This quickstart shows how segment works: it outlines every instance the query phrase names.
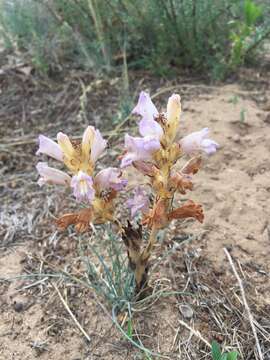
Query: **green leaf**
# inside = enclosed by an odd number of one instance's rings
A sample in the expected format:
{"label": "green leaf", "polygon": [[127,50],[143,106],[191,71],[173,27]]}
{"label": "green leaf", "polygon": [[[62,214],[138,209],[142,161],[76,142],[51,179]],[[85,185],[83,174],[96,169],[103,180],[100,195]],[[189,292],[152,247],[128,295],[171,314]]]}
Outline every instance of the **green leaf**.
{"label": "green leaf", "polygon": [[231,351],[233,352],[228,353],[227,358],[227,360],[237,360],[238,354],[239,353],[235,351]]}
{"label": "green leaf", "polygon": [[132,323],[131,319],[129,319],[127,325],[128,325],[127,328],[127,334],[129,338],[131,338],[133,334]]}
{"label": "green leaf", "polygon": [[255,24],[257,20],[262,14],[262,9],[261,7],[257,5],[251,0],[246,0],[244,4],[244,12],[246,24],[249,26],[255,25]]}
{"label": "green leaf", "polygon": [[214,342],[213,340],[212,345],[211,351],[213,360],[221,360],[221,352],[219,344],[215,341]]}

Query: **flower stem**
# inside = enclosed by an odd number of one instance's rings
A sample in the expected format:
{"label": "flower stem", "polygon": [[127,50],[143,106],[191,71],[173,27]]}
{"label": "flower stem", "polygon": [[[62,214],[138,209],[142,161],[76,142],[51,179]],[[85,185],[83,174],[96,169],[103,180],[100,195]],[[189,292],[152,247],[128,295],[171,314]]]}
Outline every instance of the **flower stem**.
{"label": "flower stem", "polygon": [[140,295],[138,296],[141,298],[145,297],[146,293],[146,291],[148,288],[148,276],[149,264],[148,264],[154,245],[156,241],[158,230],[156,227],[152,227],[151,234],[150,232],[148,243],[146,247],[141,253],[137,260],[135,269],[136,293]]}

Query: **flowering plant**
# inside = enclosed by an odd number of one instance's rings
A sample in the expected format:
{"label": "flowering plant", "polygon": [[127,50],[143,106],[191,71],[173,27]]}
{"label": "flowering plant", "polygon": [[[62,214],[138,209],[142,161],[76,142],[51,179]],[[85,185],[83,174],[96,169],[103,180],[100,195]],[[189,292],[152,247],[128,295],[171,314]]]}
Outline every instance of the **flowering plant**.
{"label": "flowering plant", "polygon": [[[84,232],[90,229],[90,225],[111,222],[117,223],[121,230],[123,240],[127,249],[130,267],[134,271],[137,293],[147,288],[147,274],[149,266],[149,260],[155,244],[159,230],[168,227],[171,222],[178,219],[191,218],[203,222],[204,216],[202,206],[190,200],[183,203],[179,206],[175,198],[176,193],[185,194],[193,189],[192,177],[199,171],[202,160],[201,153],[211,154],[215,152],[218,146],[216,142],[208,138],[209,129],[205,128],[200,131],[192,133],[177,142],[181,111],[181,103],[179,94],[173,94],[168,100],[166,113],[159,113],[148,94],[141,91],[138,103],[132,113],[140,116],[139,129],[141,137],[125,136],[125,151],[121,158],[120,169],[108,167],[95,174],[95,164],[105,149],[107,144],[98,130],[89,125],[85,131],[81,141],[70,140],[68,136],[62,133],[57,134],[57,143],[41,134],[39,138],[39,148],[37,154],[43,153],[65,164],[72,175],[50,167],[45,163],[39,162],[36,167],[40,175],[39,184],[52,183],[69,186],[72,190],[77,201],[83,203],[87,206],[75,213],[65,214],[57,220],[58,227],[63,230],[73,224],[78,232]],[[131,166],[148,180],[146,184],[140,183],[134,190],[134,196],[125,203],[130,210],[132,220],[137,214],[141,214],[141,223],[137,228],[129,221],[126,227],[116,218],[114,202],[119,191],[123,190],[127,184],[127,180],[122,178],[122,171]],[[188,162],[179,169],[178,160],[184,155],[190,156]],[[146,229],[149,235],[146,246],[143,241],[142,226]]]}
{"label": "flowering plant", "polygon": [[75,225],[77,232],[84,232],[88,230],[90,224],[101,224],[116,221],[114,214],[114,201],[118,192],[126,186],[127,181],[121,177],[123,172],[120,169],[112,167],[106,168],[95,174],[95,166],[96,162],[106,148],[107,143],[102,137],[99,131],[89,125],[84,132],[81,141],[70,140],[68,136],[62,133],[57,134],[57,143],[43,135],[39,135],[39,147],[37,154],[43,153],[55,159],[64,163],[72,175],[71,176],[64,172],[54,168],[49,167],[47,163],[39,162],[36,166],[40,176],[38,182],[41,186],[46,183],[51,184],[58,184],[68,186],[72,189],[77,202],[83,203],[86,207],[75,213],[68,213],[58,219],[57,224],[62,231],[71,225]]}

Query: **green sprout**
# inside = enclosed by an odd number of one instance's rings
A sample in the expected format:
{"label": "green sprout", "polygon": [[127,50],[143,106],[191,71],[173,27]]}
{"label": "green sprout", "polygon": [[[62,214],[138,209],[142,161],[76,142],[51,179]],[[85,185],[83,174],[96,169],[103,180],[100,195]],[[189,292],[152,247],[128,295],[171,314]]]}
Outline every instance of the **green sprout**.
{"label": "green sprout", "polygon": [[211,351],[212,357],[213,360],[237,360],[238,356],[238,352],[234,351],[233,351],[226,353],[222,353],[219,344],[215,341],[212,342],[212,347]]}

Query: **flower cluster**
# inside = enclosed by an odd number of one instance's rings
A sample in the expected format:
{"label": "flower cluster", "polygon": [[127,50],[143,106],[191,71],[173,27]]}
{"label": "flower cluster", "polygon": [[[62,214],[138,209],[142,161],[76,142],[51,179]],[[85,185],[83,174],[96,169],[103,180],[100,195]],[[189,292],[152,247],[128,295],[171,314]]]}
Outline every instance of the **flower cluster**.
{"label": "flower cluster", "polygon": [[[66,214],[58,219],[57,223],[60,229],[65,229],[70,225],[75,225],[76,231],[83,232],[89,230],[89,225],[110,222],[117,222],[121,226],[123,240],[127,248],[127,252],[131,268],[134,270],[137,290],[141,291],[147,283],[147,276],[148,262],[155,243],[158,231],[166,227],[174,220],[190,218],[203,222],[204,216],[202,206],[191,200],[179,203],[175,196],[176,193],[183,194],[193,190],[193,177],[201,167],[203,153],[209,155],[215,153],[218,147],[217,143],[209,138],[209,130],[205,128],[177,140],[179,131],[181,110],[181,100],[179,94],[173,94],[168,100],[166,112],[159,112],[146,92],[141,92],[138,103],[132,113],[140,116],[139,127],[140,137],[135,137],[125,134],[125,151],[121,158],[120,169],[108,167],[95,174],[95,164],[104,151],[107,144],[98,130],[91,126],[87,127],[80,141],[71,140],[68,136],[62,133],[57,134],[57,143],[43,135],[39,136],[39,148],[36,154],[45,154],[65,164],[70,174],[51,167],[42,161],[37,164],[37,169],[40,175],[38,182],[41,186],[46,183],[70,186],[77,201],[87,205],[78,212]],[[132,219],[140,212],[142,217],[140,227],[136,229],[129,221],[127,228],[116,219],[114,201],[118,192],[124,189],[128,181],[122,178],[122,171],[131,166],[147,178],[147,185],[139,184],[135,189],[133,198],[128,199],[126,205],[131,211]],[[143,248],[141,226],[145,226],[149,231],[149,237],[147,245]],[[185,155],[191,157],[182,167],[178,165],[178,160]]]}
{"label": "flower cluster", "polygon": [[90,222],[97,223],[103,223],[107,221],[113,221],[114,217],[113,204],[113,200],[116,196],[126,185],[127,181],[121,177],[122,173],[120,169],[111,167],[102,170],[95,175],[95,163],[105,150],[107,143],[103,138],[98,130],[89,125],[84,132],[81,141],[75,141],[70,139],[67,135],[60,132],[57,135],[57,143],[43,135],[39,135],[39,148],[36,155],[45,154],[65,164],[71,175],[57,169],[50,167],[44,162],[39,162],[36,167],[40,176],[38,183],[41,187],[44,183],[51,184],[64,185],[71,188],[75,197],[78,202],[84,203],[87,207],[75,214],[67,214],[58,220],[59,227],[63,229],[72,224],[76,224],[76,230],[83,231],[88,230]]}
{"label": "flower cluster", "polygon": [[[173,94],[168,101],[166,113],[159,113],[148,94],[144,92],[141,92],[138,103],[132,112],[141,117],[139,124],[139,130],[141,137],[132,137],[126,134],[125,141],[125,146],[126,152],[122,158],[121,167],[123,168],[132,165],[144,175],[148,177],[150,188],[155,192],[155,198],[151,209],[150,204],[150,200],[146,190],[141,187],[135,190],[133,199],[128,200],[127,204],[131,211],[131,216],[134,217],[139,210],[144,214],[143,224],[160,228],[167,226],[170,221],[187,217],[192,217],[202,222],[203,218],[202,207],[190,200],[177,209],[173,209],[173,205],[172,200],[176,192],[184,194],[193,188],[192,180],[192,176],[198,171],[201,164],[201,158],[200,153],[204,152],[209,155],[214,153],[219,145],[216,142],[208,138],[209,130],[205,128],[197,132],[192,133],[183,138],[178,143],[176,140],[180,122],[181,106],[180,96],[177,94]],[[194,157],[178,172],[176,162],[185,154]]]}

